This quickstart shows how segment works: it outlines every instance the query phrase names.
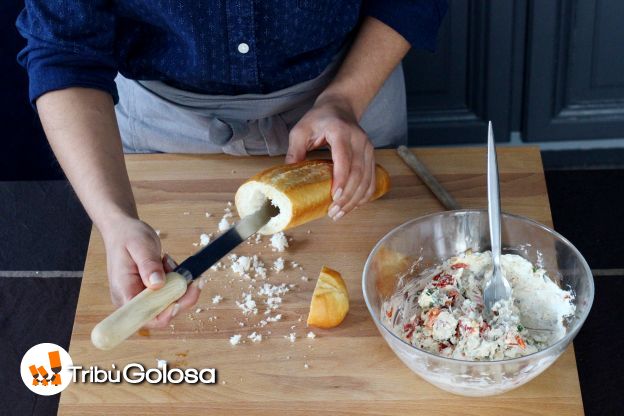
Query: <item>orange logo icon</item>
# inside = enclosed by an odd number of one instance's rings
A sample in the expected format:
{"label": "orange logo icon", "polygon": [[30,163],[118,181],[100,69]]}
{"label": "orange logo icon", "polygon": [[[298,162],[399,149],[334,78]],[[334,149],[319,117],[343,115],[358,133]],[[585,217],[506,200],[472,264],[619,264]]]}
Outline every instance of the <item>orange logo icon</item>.
{"label": "orange logo icon", "polygon": [[55,344],[49,343],[43,343],[35,346],[28,350],[22,359],[21,372],[22,378],[26,386],[32,391],[38,394],[45,395],[50,395],[57,394],[69,385],[71,381],[71,373],[69,369],[73,366],[70,356],[63,348]]}
{"label": "orange logo icon", "polygon": [[[53,374],[48,379],[48,373],[43,365],[37,368],[35,365],[30,365],[29,369],[33,378],[32,386],[36,386],[40,384],[47,387],[49,383],[54,386],[58,386],[62,384],[61,379],[60,372],[62,369],[61,360],[59,350],[48,352],[49,361],[51,370]],[[41,374],[42,380],[38,380]]]}

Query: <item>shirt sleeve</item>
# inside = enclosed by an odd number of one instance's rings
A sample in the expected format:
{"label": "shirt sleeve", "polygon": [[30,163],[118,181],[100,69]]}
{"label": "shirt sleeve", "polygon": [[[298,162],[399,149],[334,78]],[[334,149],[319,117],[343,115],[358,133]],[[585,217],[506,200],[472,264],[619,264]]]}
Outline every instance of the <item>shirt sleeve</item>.
{"label": "shirt sleeve", "polygon": [[115,103],[119,100],[114,79],[117,73],[117,65],[114,53],[115,17],[107,0],[26,0],[26,6],[17,19],[16,26],[21,35],[27,40],[26,46],[18,55],[18,62],[27,70],[29,77],[29,99],[34,108],[37,98],[49,91],[78,86],[100,89],[111,94]]}
{"label": "shirt sleeve", "polygon": [[446,13],[448,5],[446,0],[364,0],[362,10],[364,15],[374,17],[392,28],[404,37],[414,49],[426,49],[431,51],[435,51],[436,45],[437,33],[441,23],[442,19]]}

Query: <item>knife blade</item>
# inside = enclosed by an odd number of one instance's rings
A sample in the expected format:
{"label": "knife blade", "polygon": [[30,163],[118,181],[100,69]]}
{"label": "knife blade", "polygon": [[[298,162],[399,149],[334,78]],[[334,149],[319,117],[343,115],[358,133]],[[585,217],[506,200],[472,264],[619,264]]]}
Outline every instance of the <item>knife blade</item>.
{"label": "knife blade", "polygon": [[216,263],[228,253],[260,229],[273,217],[279,214],[279,209],[266,200],[262,206],[254,213],[243,218],[233,227],[195,254],[183,261],[174,271],[182,275],[189,281],[193,280],[200,276],[203,272]]}
{"label": "knife blade", "polygon": [[228,253],[265,225],[273,217],[279,214],[279,210],[267,200],[256,212],[241,219],[236,225],[202,249],[182,262],[173,272],[167,273],[164,286],[157,290],[145,289],[95,326],[91,333],[91,340],[93,345],[102,350],[107,350],[117,346],[178,299],[186,292],[188,284],[199,277],[203,272],[216,263]]}

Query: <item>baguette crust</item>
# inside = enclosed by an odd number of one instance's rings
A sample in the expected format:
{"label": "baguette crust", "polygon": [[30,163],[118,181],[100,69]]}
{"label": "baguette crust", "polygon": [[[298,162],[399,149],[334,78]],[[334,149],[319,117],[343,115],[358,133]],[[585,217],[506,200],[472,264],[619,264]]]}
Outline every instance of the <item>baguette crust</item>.
{"label": "baguette crust", "polygon": [[341,324],[349,310],[349,300],[348,291],[345,283],[339,272],[338,272],[323,265],[312,296],[310,304],[310,311],[307,320],[307,324],[320,328],[327,329],[333,328]]}
{"label": "baguette crust", "polygon": [[[235,197],[236,207],[241,218],[255,212],[266,198],[270,199],[280,210],[280,214],[272,219],[269,223],[259,230],[259,233],[267,235],[298,226],[326,215],[329,207],[332,203],[331,192],[333,164],[330,160],[310,160],[293,164],[275,166],[257,174],[244,183],[238,190]],[[376,164],[376,191],[371,199],[377,199],[386,193],[390,187],[390,179],[387,170]]]}

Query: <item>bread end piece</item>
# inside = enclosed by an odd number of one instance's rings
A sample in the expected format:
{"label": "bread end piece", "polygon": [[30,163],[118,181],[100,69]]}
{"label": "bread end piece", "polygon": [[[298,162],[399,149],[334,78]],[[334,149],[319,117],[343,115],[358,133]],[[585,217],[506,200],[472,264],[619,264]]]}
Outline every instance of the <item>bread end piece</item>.
{"label": "bread end piece", "polygon": [[346,285],[340,273],[323,265],[312,296],[310,304],[310,311],[307,320],[307,325],[325,329],[333,328],[341,324],[345,318],[349,310],[349,298]]}
{"label": "bread end piece", "polygon": [[[236,208],[241,218],[251,214],[258,210],[267,198],[280,209],[280,214],[270,220],[264,227],[259,230],[260,234],[268,235],[304,224],[308,222],[325,216],[332,202],[331,193],[333,163],[328,160],[310,160],[292,164],[275,166],[257,174],[244,183],[238,190],[235,197]],[[384,195],[390,189],[390,177],[386,170],[380,165],[376,165],[376,191],[371,199],[376,199]]]}

